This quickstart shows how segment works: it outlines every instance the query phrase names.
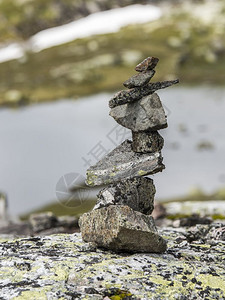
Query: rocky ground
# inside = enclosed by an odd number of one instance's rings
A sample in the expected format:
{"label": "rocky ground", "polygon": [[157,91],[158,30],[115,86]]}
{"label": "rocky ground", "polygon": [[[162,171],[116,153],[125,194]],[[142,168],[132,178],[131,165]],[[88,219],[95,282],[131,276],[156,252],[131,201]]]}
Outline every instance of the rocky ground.
{"label": "rocky ground", "polygon": [[0,235],[0,299],[103,299],[107,300],[132,299],[225,299],[225,290],[224,286],[225,278],[224,264],[225,258],[225,223],[213,223],[205,225],[198,225],[194,227],[178,228],[166,227],[159,230],[161,235],[166,239],[168,248],[164,254],[143,254],[115,253],[101,249],[96,249],[95,245],[82,243],[80,233],[51,235],[47,236],[21,237],[10,235]]}

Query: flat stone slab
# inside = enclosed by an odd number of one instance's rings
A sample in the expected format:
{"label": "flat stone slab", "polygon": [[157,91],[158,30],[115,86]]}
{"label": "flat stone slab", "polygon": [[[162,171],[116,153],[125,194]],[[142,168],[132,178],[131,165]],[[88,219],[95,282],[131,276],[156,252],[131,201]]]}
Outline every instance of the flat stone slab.
{"label": "flat stone slab", "polygon": [[122,105],[115,107],[111,109],[109,114],[115,119],[117,123],[135,132],[144,131],[154,131],[168,127],[167,120],[164,109],[160,100],[159,96],[155,93],[144,97],[140,100],[135,102]]}
{"label": "flat stone slab", "polygon": [[97,196],[97,202],[94,209],[97,209],[111,205],[126,205],[133,209],[133,210],[138,211],[144,214],[151,214],[154,208],[154,198],[156,190],[152,179],[144,177],[134,177],[136,178],[122,180],[115,184],[112,184],[105,188],[100,191]]}
{"label": "flat stone slab", "polygon": [[142,132],[132,132],[132,137],[133,141],[132,146],[133,151],[141,153],[151,153],[159,151],[163,148],[164,142],[164,140],[162,136],[156,131],[152,131],[148,132],[149,131],[144,131]]}
{"label": "flat stone slab", "polygon": [[140,253],[132,254],[126,253],[118,254],[96,248],[93,244],[83,242],[80,233],[72,234],[56,234],[48,236],[24,237],[10,235],[0,235],[0,298],[5,300],[46,299],[63,299],[67,300],[78,299],[95,300],[118,299],[125,295],[129,296],[133,300],[180,299],[225,299],[225,289],[224,285],[225,279],[224,265],[225,257],[225,242],[216,233],[217,229],[224,228],[225,224],[215,222],[209,225],[196,226],[196,234],[192,229],[166,227],[157,231],[167,242],[167,251],[162,254]]}
{"label": "flat stone slab", "polygon": [[165,167],[162,163],[162,157],[160,152],[153,153],[149,154],[142,154],[133,152],[132,147],[132,141],[126,140],[112,151],[108,154],[100,161],[95,165],[91,167],[87,170],[87,177],[86,184],[91,186],[114,183],[119,181],[123,179],[130,178],[152,174],[162,171]]}
{"label": "flat stone slab", "polygon": [[177,80],[166,81],[153,83],[149,83],[141,87],[134,88],[127,90],[123,90],[115,94],[113,98],[109,100],[109,107],[111,108],[128,103],[136,101],[140,99],[145,96],[152,94],[157,90],[169,87],[172,85],[179,83],[179,82],[178,78]]}
{"label": "flat stone slab", "polygon": [[83,240],[86,242],[94,242],[99,247],[101,247],[115,251],[139,252],[160,253],[165,252],[166,248],[166,242],[159,236],[152,217],[133,210],[129,206],[112,205],[107,207],[102,208],[83,214],[80,218],[79,223]]}
{"label": "flat stone slab", "polygon": [[136,87],[140,87],[148,83],[153,76],[154,76],[155,72],[154,70],[150,70],[150,71],[143,72],[138,74],[131,77],[126,81],[122,84],[126,87],[130,89],[131,88]]}

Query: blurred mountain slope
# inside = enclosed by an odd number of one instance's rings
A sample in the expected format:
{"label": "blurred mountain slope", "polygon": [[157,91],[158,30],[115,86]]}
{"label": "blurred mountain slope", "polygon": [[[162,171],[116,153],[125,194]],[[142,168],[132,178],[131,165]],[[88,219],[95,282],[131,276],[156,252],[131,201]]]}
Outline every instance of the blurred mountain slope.
{"label": "blurred mountain slope", "polygon": [[[136,72],[133,69],[136,63],[149,55],[158,56],[160,60],[154,80],[161,80],[179,77],[182,84],[215,84],[220,85],[224,84],[225,68],[225,1],[208,1],[197,3],[190,1],[175,5],[171,5],[167,2],[162,8],[164,12],[163,17],[156,21],[144,24],[126,26],[116,33],[93,36],[75,40],[69,43],[50,48],[36,53],[28,50],[22,59],[1,63],[0,74],[1,78],[0,85],[0,105],[15,106],[19,105],[60,99],[65,97],[74,98],[99,92],[112,91],[122,88],[121,83]],[[33,3],[33,0],[16,1],[22,3]],[[112,1],[111,4],[118,5],[116,1]],[[9,4],[17,0],[9,0]],[[7,0],[1,0],[1,5]],[[126,1],[121,1],[125,6]],[[68,0],[63,3],[71,3]]]}
{"label": "blurred mountain slope", "polygon": [[83,17],[98,11],[108,10],[117,7],[122,7],[136,3],[143,4],[149,1],[144,0],[114,0],[110,1],[104,0],[0,0],[0,43],[7,40],[26,39],[38,32],[47,28],[58,26]]}

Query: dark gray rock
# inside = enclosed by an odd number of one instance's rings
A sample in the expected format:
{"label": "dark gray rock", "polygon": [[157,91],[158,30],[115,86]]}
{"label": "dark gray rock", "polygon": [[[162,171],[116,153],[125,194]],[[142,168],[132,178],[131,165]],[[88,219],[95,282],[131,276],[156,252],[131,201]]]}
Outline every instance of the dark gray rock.
{"label": "dark gray rock", "polygon": [[149,70],[151,70],[155,68],[159,60],[158,58],[154,57],[148,57],[145,59],[135,67],[135,70],[138,72],[143,72]]}
{"label": "dark gray rock", "polygon": [[57,223],[57,219],[55,215],[51,212],[43,212],[45,213],[41,213],[31,214],[29,218],[29,222],[33,232],[38,232],[55,227],[56,227]]}
{"label": "dark gray rock", "polygon": [[145,96],[152,94],[157,90],[169,87],[170,86],[179,83],[179,82],[178,78],[177,80],[159,82],[153,83],[149,83],[141,87],[129,89],[130,90],[123,90],[115,94],[113,98],[109,101],[109,107],[111,108],[128,103],[136,101],[140,99]]}
{"label": "dark gray rock", "polygon": [[117,182],[123,179],[137,177],[155,173],[161,171],[165,168],[162,162],[162,157],[160,152],[153,153],[149,154],[142,154],[133,152],[132,147],[132,141],[126,140],[112,151],[108,154],[100,161],[95,165],[90,167],[87,171],[87,179],[86,181],[87,185],[92,186]]}
{"label": "dark gray rock", "polygon": [[[68,233],[76,231],[78,227],[78,218],[75,216],[62,216],[58,217],[56,216],[51,212],[43,212],[45,213],[41,213],[31,214],[27,223],[27,227],[28,226],[30,230],[27,234],[31,234],[34,235],[38,233],[40,235],[46,235],[50,234],[63,233],[67,232]],[[25,230],[26,226],[26,222],[22,224],[17,224],[17,230],[18,228],[17,234],[23,234],[22,230]]]}
{"label": "dark gray rock", "polygon": [[162,136],[156,131],[147,131],[143,132],[132,132],[132,136],[133,140],[132,147],[133,151],[143,153],[151,153],[159,151],[163,148],[164,142],[164,140]]}
{"label": "dark gray rock", "polygon": [[154,70],[150,70],[150,71],[143,72],[133,76],[123,83],[124,86],[130,89],[131,88],[135,87],[139,87],[147,84],[152,77],[154,76],[155,72]]}
{"label": "dark gray rock", "polygon": [[158,95],[155,92],[154,94],[144,97],[139,101],[134,102],[115,107],[111,109],[109,114],[121,125],[125,127],[130,129],[135,132],[144,131],[154,131],[168,127],[167,122],[166,115]]}
{"label": "dark gray rock", "polygon": [[97,196],[98,198],[97,203],[93,209],[97,209],[111,205],[126,205],[132,208],[133,210],[138,211],[144,214],[151,214],[154,208],[154,198],[156,190],[152,179],[144,177],[137,177],[135,178],[123,180],[115,184],[112,184],[105,188],[101,190]]}
{"label": "dark gray rock", "polygon": [[158,234],[152,217],[133,210],[127,206],[112,205],[107,207],[102,208],[86,213],[80,217],[79,223],[83,240],[87,242],[92,242],[98,245],[96,246],[116,251],[137,252],[152,252],[161,253],[166,250],[166,242]]}

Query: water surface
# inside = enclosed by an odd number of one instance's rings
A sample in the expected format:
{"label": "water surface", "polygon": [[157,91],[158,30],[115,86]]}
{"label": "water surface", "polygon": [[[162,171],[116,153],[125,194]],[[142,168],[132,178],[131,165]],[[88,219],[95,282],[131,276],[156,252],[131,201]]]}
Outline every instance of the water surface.
{"label": "water surface", "polygon": [[[85,175],[86,166],[84,160],[92,164],[107,151],[114,148],[120,142],[127,137],[127,132],[119,131],[119,127],[115,127],[117,123],[108,115],[109,109],[107,104],[112,94],[99,94],[75,101],[63,100],[53,103],[35,105],[16,110],[4,109],[0,110],[0,189],[8,194],[10,212],[14,214],[23,213],[48,203],[56,198],[55,191],[58,180],[65,174],[73,172]],[[186,194],[194,187],[199,187],[207,192],[211,192],[225,184],[225,120],[224,116],[225,108],[225,89],[209,88],[205,87],[193,88],[174,87],[159,92],[167,114],[169,127],[159,132],[165,137],[165,146],[163,150],[164,162],[166,170],[153,176],[157,190],[157,198],[168,198]],[[198,151],[198,144],[209,145]]]}

